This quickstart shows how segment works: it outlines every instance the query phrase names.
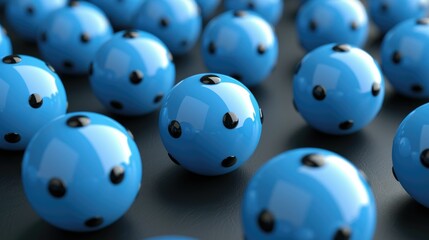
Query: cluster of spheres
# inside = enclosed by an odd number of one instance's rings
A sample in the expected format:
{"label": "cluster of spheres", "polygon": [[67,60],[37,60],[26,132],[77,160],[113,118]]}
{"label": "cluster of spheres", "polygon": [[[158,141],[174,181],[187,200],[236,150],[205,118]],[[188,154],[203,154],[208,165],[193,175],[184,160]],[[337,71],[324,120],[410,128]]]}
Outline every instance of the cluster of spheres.
{"label": "cluster of spheres", "polygon": [[[14,37],[37,46],[41,57],[16,53],[6,30],[0,25],[0,149],[8,151],[24,151],[21,169],[23,188],[29,204],[40,217],[55,227],[68,231],[85,232],[102,229],[120,219],[130,208],[141,191],[144,159],[132,133],[116,120],[115,116],[137,117],[159,111],[157,126],[166,155],[174,163],[190,172],[205,176],[220,176],[236,170],[251,159],[261,140],[264,118],[264,113],[252,91],[266,82],[277,65],[280,52],[276,28],[289,1],[280,0],[81,0],[0,0],[4,7],[6,25]],[[371,0],[367,10],[362,2],[355,0],[309,0],[302,3],[295,20],[298,42],[306,53],[297,65],[293,77],[291,96],[296,110],[309,126],[325,134],[336,135],[350,135],[368,126],[378,115],[382,107],[386,89],[385,76],[396,92],[410,98],[429,98],[429,70],[424,63],[429,57],[429,34],[428,1],[414,0]],[[247,240],[295,239],[371,240],[374,236],[377,216],[375,197],[364,173],[349,160],[333,152],[317,148],[299,148],[286,151],[266,162],[251,178],[243,195],[241,208],[243,235]],[[392,145],[393,173],[405,190],[422,205],[429,207],[429,194],[421,190],[429,183],[429,130],[429,103],[409,114],[399,127]],[[67,76],[87,77],[93,94],[113,117],[86,111],[68,112],[67,89],[61,78]],[[207,71],[177,79],[175,58],[182,58],[197,48]],[[371,19],[383,36],[381,44],[381,64],[363,49],[368,39]],[[172,236],[147,238],[147,240],[192,240],[195,238]]]}

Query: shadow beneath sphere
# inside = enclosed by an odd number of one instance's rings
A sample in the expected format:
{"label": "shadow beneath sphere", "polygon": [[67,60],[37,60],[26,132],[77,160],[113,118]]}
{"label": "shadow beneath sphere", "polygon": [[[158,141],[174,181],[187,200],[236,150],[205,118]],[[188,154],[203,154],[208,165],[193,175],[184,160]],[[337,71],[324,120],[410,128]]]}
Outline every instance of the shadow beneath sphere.
{"label": "shadow beneath sphere", "polygon": [[398,229],[398,232],[402,234],[402,239],[428,239],[429,233],[428,223],[429,215],[429,209],[420,204],[411,198],[406,198],[401,203],[397,204],[396,212],[393,213],[392,216],[394,222],[394,226]]}

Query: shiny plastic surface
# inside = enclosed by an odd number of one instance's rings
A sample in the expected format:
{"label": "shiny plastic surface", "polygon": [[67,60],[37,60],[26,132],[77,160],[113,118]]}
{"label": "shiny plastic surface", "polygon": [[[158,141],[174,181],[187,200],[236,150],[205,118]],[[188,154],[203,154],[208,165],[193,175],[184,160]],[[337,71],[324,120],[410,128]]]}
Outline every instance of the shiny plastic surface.
{"label": "shiny plastic surface", "polygon": [[90,63],[94,57],[96,52],[100,46],[108,40],[112,36],[113,30],[105,14],[96,6],[88,2],[74,1],[69,4],[69,6],[60,9],[52,13],[41,25],[38,32],[38,44],[41,54],[45,60],[55,67],[57,71],[67,74],[84,74],[88,73]]}
{"label": "shiny plastic surface", "polygon": [[178,236],[163,236],[161,237],[155,237],[144,239],[147,240],[197,240],[194,238]]}
{"label": "shiny plastic surface", "polygon": [[112,0],[87,0],[96,5],[105,12],[113,26],[119,29],[127,29],[132,27],[133,21],[136,14],[142,4],[146,0],[128,0],[124,1]]}
{"label": "shiny plastic surface", "polygon": [[429,1],[425,0],[368,0],[369,9],[369,13],[372,19],[382,33],[388,32],[391,29],[396,25],[401,22],[411,18],[420,18],[426,16],[428,12],[429,8]]}
{"label": "shiny plastic surface", "polygon": [[253,86],[261,84],[272,72],[277,62],[278,54],[278,43],[277,38],[272,28],[267,22],[257,15],[249,11],[228,11],[211,20],[204,30],[201,47],[201,51],[205,65],[212,72],[217,72],[231,76],[240,81],[247,86]]}
{"label": "shiny plastic surface", "polygon": [[40,26],[48,15],[56,10],[66,6],[68,0],[9,0],[6,5],[5,14],[7,22],[12,30],[21,38],[27,41],[35,42],[37,38],[37,31]]}
{"label": "shiny plastic surface", "polygon": [[419,98],[429,98],[429,69],[425,63],[429,57],[429,19],[410,19],[399,24],[387,33],[381,45],[381,61],[383,72],[389,81],[397,92],[408,97]]}
{"label": "shiny plastic surface", "polygon": [[194,0],[145,0],[145,2],[137,13],[134,26],[135,28],[149,32],[160,38],[167,46],[172,53],[176,55],[180,55],[188,53],[196,44],[202,29],[202,18],[199,12],[198,6]]}
{"label": "shiny plastic surface", "polygon": [[225,0],[224,3],[225,9],[230,10],[250,10],[255,12],[258,14],[273,26],[277,24],[283,13],[283,7],[284,5],[283,0],[251,0],[253,1],[245,0]]}
{"label": "shiny plastic surface", "polygon": [[[207,73],[192,76],[178,83],[167,96],[162,105],[159,118],[159,130],[163,144],[173,160],[189,171],[203,175],[220,175],[233,171],[248,160],[257,147],[261,134],[263,117],[257,102],[251,92],[241,83],[227,76],[219,74]],[[208,81],[212,79],[219,80],[219,83],[203,83],[204,79]]]}
{"label": "shiny plastic surface", "polygon": [[301,45],[307,52],[325,44],[334,43],[343,43],[361,47],[365,44],[368,37],[369,27],[369,22],[366,10],[360,1],[340,0],[327,0],[323,1],[309,1],[300,8],[297,17],[296,25],[299,41]]}
{"label": "shiny plastic surface", "polygon": [[38,59],[28,56],[22,55],[16,56],[7,56],[0,60],[0,149],[13,150],[24,150],[30,140],[33,136],[40,128],[53,119],[61,115],[65,114],[67,106],[67,99],[64,87],[58,75],[49,68],[46,63]]}
{"label": "shiny plastic surface", "polygon": [[104,227],[114,222],[124,214],[135,200],[140,187],[142,175],[142,167],[139,151],[133,139],[124,127],[112,119],[102,115],[88,112],[77,112],[65,115],[54,120],[39,131],[32,140],[26,150],[22,166],[22,177],[25,193],[30,204],[39,216],[51,224],[62,229],[73,231],[93,231]]}
{"label": "shiny plastic surface", "polygon": [[12,54],[12,47],[10,39],[7,34],[6,30],[0,25],[0,57],[6,56]]}
{"label": "shiny plastic surface", "polygon": [[204,19],[207,19],[213,15],[219,6],[221,1],[219,0],[196,0],[196,2],[200,8],[201,9],[201,13]]}
{"label": "shiny plastic surface", "polygon": [[395,176],[407,193],[417,201],[426,207],[429,207],[429,193],[425,190],[429,183],[429,177],[428,173],[429,163],[429,108],[429,104],[424,104],[413,111],[404,119],[397,130],[393,143],[392,150],[393,167]]}
{"label": "shiny plastic surface", "polygon": [[374,196],[364,176],[346,159],[330,151],[314,148],[303,148],[288,151],[276,156],[260,168],[250,182],[245,193],[242,208],[242,217],[245,235],[247,240],[293,239],[312,240],[330,239],[372,240],[376,224],[376,206]]}
{"label": "shiny plastic surface", "polygon": [[385,91],[385,86],[382,74],[377,63],[369,54],[358,48],[351,47],[347,45],[341,45],[329,44],[316,49],[306,55],[297,67],[293,82],[293,92],[296,109],[309,125],[320,131],[331,134],[349,134],[357,131],[369,124],[376,116],[380,110],[384,99]]}
{"label": "shiny plastic surface", "polygon": [[123,31],[117,33],[97,51],[90,73],[90,82],[94,93],[104,106],[108,108],[112,112],[123,115],[140,115],[149,113],[159,108],[163,98],[169,91],[173,87],[175,79],[175,66],[171,59],[171,55],[166,46],[156,37],[150,33],[139,31]]}

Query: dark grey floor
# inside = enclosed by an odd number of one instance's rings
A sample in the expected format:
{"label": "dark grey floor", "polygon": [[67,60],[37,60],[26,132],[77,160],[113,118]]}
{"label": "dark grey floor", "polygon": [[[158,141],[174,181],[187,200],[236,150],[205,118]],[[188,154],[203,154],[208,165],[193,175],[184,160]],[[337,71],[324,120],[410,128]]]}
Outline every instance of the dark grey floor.
{"label": "dark grey floor", "polygon": [[[311,129],[293,109],[291,88],[293,67],[302,57],[304,53],[298,45],[293,21],[298,4],[298,0],[286,0],[286,10],[282,21],[276,28],[280,45],[280,56],[278,65],[275,71],[263,85],[252,90],[257,98],[265,114],[263,133],[258,149],[252,158],[240,169],[230,174],[217,177],[204,177],[191,174],[175,165],[169,160],[160,140],[157,127],[157,112],[147,116],[132,118],[112,116],[134,132],[143,159],[144,173],[141,194],[127,214],[117,222],[105,229],[91,233],[79,234],[62,231],[47,224],[34,213],[26,201],[22,188],[20,172],[22,153],[0,151],[0,239],[118,239],[137,240],[150,236],[166,234],[178,234],[192,236],[204,240],[241,239],[242,234],[240,216],[240,208],[243,192],[249,180],[258,168],[272,157],[286,150],[301,147],[319,147],[334,151],[348,158],[367,174],[376,196],[378,211],[378,221],[375,239],[381,240],[410,239],[429,239],[429,211],[412,200],[391,175],[391,147],[396,128],[405,116],[424,101],[407,99],[397,95],[388,86],[384,106],[377,119],[362,131],[349,136],[331,136],[319,133]],[[86,77],[63,77],[69,99],[70,111],[93,111],[109,115],[92,94]],[[201,60],[198,47],[186,57],[176,58],[177,80],[198,73],[206,71]],[[15,53],[38,55],[36,46],[14,40]],[[367,48],[376,58],[378,54],[379,36],[373,30]]]}

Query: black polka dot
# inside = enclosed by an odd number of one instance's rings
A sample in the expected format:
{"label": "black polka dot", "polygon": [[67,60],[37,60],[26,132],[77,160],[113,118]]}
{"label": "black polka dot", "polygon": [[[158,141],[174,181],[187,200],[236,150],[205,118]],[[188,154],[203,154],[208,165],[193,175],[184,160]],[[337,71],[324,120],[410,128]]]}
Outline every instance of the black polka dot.
{"label": "black polka dot", "polygon": [[208,48],[208,52],[211,54],[215,54],[216,50],[216,47],[214,42],[210,42]]}
{"label": "black polka dot", "polygon": [[239,81],[243,80],[242,79],[242,76],[240,74],[234,73],[230,75],[231,77]]}
{"label": "black polka dot", "polygon": [[70,61],[67,60],[63,62],[63,66],[68,69],[72,69],[74,66],[74,64]]}
{"label": "black polka dot", "polygon": [[138,84],[142,82],[144,77],[144,74],[139,70],[135,70],[129,75],[129,79],[132,84]]}
{"label": "black polka dot", "polygon": [[386,3],[382,3],[380,6],[380,10],[383,12],[387,12],[389,8],[389,5]]}
{"label": "black polka dot", "polygon": [[174,138],[178,138],[180,137],[182,133],[181,126],[179,122],[175,120],[174,120],[172,121],[171,121],[168,127],[169,134]]}
{"label": "black polka dot", "polygon": [[221,162],[222,167],[227,168],[231,167],[236,164],[237,160],[238,159],[234,156],[230,156],[226,158]]}
{"label": "black polka dot", "polygon": [[68,6],[71,7],[75,7],[79,5],[79,1],[75,0],[70,0]]}
{"label": "black polka dot", "polygon": [[162,98],[163,100],[164,94],[160,93],[161,94],[156,95],[154,99],[154,103],[156,104],[160,102],[161,102]]}
{"label": "black polka dot", "polygon": [[298,62],[298,64],[296,64],[294,72],[295,75],[298,74],[301,68],[302,64],[301,62]]}
{"label": "black polka dot", "polygon": [[42,32],[40,36],[41,43],[42,42],[46,42],[47,40],[47,33],[46,32]]}
{"label": "black polka dot", "polygon": [[345,121],[339,124],[339,128],[342,130],[348,130],[352,128],[354,124],[355,123],[351,120],[346,120],[348,121]]}
{"label": "black polka dot", "polygon": [[262,55],[266,52],[266,48],[263,44],[259,44],[257,48],[257,50],[258,54]]}
{"label": "black polka dot", "polygon": [[8,133],[4,135],[4,140],[9,143],[17,143],[21,140],[21,136],[17,133]]}
{"label": "black polka dot", "polygon": [[90,228],[94,228],[99,226],[103,224],[104,221],[102,217],[93,217],[85,221],[84,225]]}
{"label": "black polka dot", "polygon": [[89,75],[92,76],[93,74],[94,67],[94,63],[92,61],[89,66]]}
{"label": "black polka dot", "polygon": [[307,154],[309,155],[305,155],[301,160],[301,163],[306,166],[310,167],[314,167],[315,168],[323,166],[325,163],[324,157],[323,155],[315,154]]}
{"label": "black polka dot", "polygon": [[264,116],[263,112],[261,108],[259,108],[259,112],[261,124],[262,123],[264,122]]}
{"label": "black polka dot", "polygon": [[50,70],[51,71],[55,73],[56,71],[53,67],[53,66],[48,63],[46,63],[46,65]]}
{"label": "black polka dot", "polygon": [[160,25],[165,28],[168,27],[169,23],[169,20],[166,18],[161,18],[160,21]]}
{"label": "black polka dot", "polygon": [[4,57],[2,60],[3,63],[8,64],[16,64],[21,62],[22,60],[20,56],[16,55],[11,55]]}
{"label": "black polka dot", "polygon": [[236,17],[242,17],[246,15],[246,12],[241,10],[237,10],[233,12],[233,15]]}
{"label": "black polka dot", "polygon": [[412,91],[416,93],[421,93],[423,91],[423,87],[419,84],[415,84],[411,86],[411,91]]}
{"label": "black polka dot", "polygon": [[169,152],[168,155],[171,161],[177,165],[181,165],[180,164]]}
{"label": "black polka dot", "polygon": [[332,51],[339,52],[347,52],[351,50],[351,47],[349,45],[345,44],[337,44],[339,45],[335,45],[332,49],[334,50]]}
{"label": "black polka dot", "polygon": [[265,232],[265,233],[269,233],[273,231],[275,226],[275,219],[272,213],[266,209],[261,211],[258,217],[258,224],[261,230]]}
{"label": "black polka dot", "polygon": [[88,33],[82,33],[80,37],[80,41],[83,43],[88,43],[90,41],[90,37]]}
{"label": "black polka dot", "polygon": [[422,151],[420,155],[420,160],[423,166],[427,168],[429,168],[429,149],[426,149]]}
{"label": "black polka dot", "polygon": [[83,127],[89,125],[91,121],[89,117],[82,115],[77,115],[69,118],[66,123],[69,127],[76,128]]}
{"label": "black polka dot", "polygon": [[391,171],[392,169],[392,174],[396,181],[398,181],[398,180],[397,176],[393,167],[392,167]]}
{"label": "black polka dot", "polygon": [[415,22],[419,25],[428,25],[429,23],[429,18],[421,18],[419,19]]}
{"label": "black polka dot", "polygon": [[35,93],[29,96],[29,105],[33,108],[39,108],[41,107],[43,103],[43,99],[39,94]]}
{"label": "black polka dot", "polygon": [[207,85],[212,85],[217,84],[221,82],[221,78],[219,76],[215,75],[205,75],[200,78],[200,82]]}
{"label": "black polka dot", "polygon": [[223,123],[226,128],[230,129],[234,129],[238,125],[239,121],[239,119],[235,113],[231,112],[227,112],[223,117]]}
{"label": "black polka dot", "polygon": [[358,23],[355,21],[353,21],[350,25],[351,30],[356,31],[359,27]]}
{"label": "black polka dot", "polygon": [[29,6],[25,9],[27,14],[31,16],[34,15],[34,7],[33,6]]}
{"label": "black polka dot", "polygon": [[375,82],[376,83],[373,83],[371,91],[372,91],[372,95],[374,96],[378,96],[380,92],[381,88],[380,84]]}
{"label": "black polka dot", "polygon": [[110,106],[115,109],[119,110],[123,109],[123,104],[121,102],[113,100],[113,101],[110,102]]}
{"label": "black polka dot", "polygon": [[247,8],[251,10],[254,10],[255,8],[256,7],[254,2],[250,1],[249,1],[247,5]]}
{"label": "black polka dot", "polygon": [[343,227],[339,229],[338,229],[334,236],[333,240],[349,240],[351,237],[351,230],[349,228]]}
{"label": "black polka dot", "polygon": [[135,31],[128,30],[124,32],[123,37],[126,38],[130,39],[137,38],[139,35],[140,34],[136,31]]}
{"label": "black polka dot", "polygon": [[317,25],[316,21],[312,20],[311,20],[308,25],[308,28],[312,31],[316,31],[317,29]]}
{"label": "black polka dot", "polygon": [[51,195],[56,198],[62,198],[66,193],[66,187],[64,183],[61,179],[57,178],[53,178],[49,181],[48,186],[48,190]]}
{"label": "black polka dot", "polygon": [[316,100],[320,101],[324,99],[325,99],[326,95],[326,91],[323,86],[318,85],[314,87],[312,92],[313,96]]}
{"label": "black polka dot", "polygon": [[114,167],[113,167],[110,173],[110,180],[114,185],[118,184],[122,182],[125,176],[125,171],[123,167],[121,166],[116,166]]}
{"label": "black polka dot", "polygon": [[399,64],[401,61],[402,56],[401,55],[399,52],[400,51],[395,51],[392,55],[392,57],[391,58],[393,63],[395,64]]}
{"label": "black polka dot", "polygon": [[180,43],[180,44],[182,47],[186,47],[188,45],[188,41],[186,40],[182,40]]}

